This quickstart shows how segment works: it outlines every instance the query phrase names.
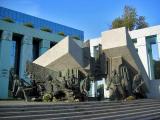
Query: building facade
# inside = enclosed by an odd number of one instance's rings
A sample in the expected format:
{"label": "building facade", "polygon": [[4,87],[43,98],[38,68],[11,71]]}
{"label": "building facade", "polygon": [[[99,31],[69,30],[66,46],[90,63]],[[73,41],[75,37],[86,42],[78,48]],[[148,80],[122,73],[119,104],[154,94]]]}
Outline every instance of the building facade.
{"label": "building facade", "polygon": [[[79,38],[82,41],[84,36],[83,31],[82,31],[62,25],[48,21],[35,17],[21,13],[4,8],[0,7],[0,60],[0,99],[7,99],[10,97],[11,91],[9,91],[11,83],[9,83],[10,75],[12,71],[12,67],[13,68],[15,72],[19,77],[19,78],[27,80],[26,72],[26,62],[35,60],[37,58],[61,40],[67,35],[71,36],[75,36]],[[52,31],[47,32],[40,29],[42,28],[41,27],[48,28]],[[28,26],[24,25],[26,23],[32,23],[32,26]],[[60,32],[61,34],[58,33]]]}
{"label": "building facade", "polygon": [[74,28],[69,27],[56,23],[46,20],[36,17],[29,15],[19,12],[12,10],[6,8],[0,7],[0,19],[6,18],[10,18],[16,23],[23,24],[21,25],[26,24],[33,24],[34,28],[37,29],[49,28],[53,33],[64,33],[65,35],[74,36],[75,36],[82,40],[84,39],[84,32],[80,30],[78,30]]}
{"label": "building facade", "polygon": [[148,75],[150,79],[151,80],[160,79],[160,61],[160,26],[158,25],[159,26],[155,26],[142,29],[138,30],[134,30],[129,32],[131,39],[132,39],[136,49],[137,49],[138,54],[141,59],[142,62]]}

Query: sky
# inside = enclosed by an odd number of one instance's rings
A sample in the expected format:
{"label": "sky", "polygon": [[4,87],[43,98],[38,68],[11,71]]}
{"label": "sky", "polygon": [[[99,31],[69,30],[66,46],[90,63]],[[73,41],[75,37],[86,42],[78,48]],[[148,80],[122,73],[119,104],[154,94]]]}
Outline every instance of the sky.
{"label": "sky", "polygon": [[32,15],[38,17],[51,21],[58,23],[78,29],[84,31],[85,40],[86,39],[100,37],[101,33],[102,32],[109,29],[113,20],[117,17],[121,16],[123,13],[123,9],[125,5],[128,5],[136,8],[138,15],[146,16],[146,20],[149,24],[149,26],[152,26],[160,24],[160,14],[159,16],[160,8],[160,0],[0,0],[0,6],[1,6],[14,10]]}

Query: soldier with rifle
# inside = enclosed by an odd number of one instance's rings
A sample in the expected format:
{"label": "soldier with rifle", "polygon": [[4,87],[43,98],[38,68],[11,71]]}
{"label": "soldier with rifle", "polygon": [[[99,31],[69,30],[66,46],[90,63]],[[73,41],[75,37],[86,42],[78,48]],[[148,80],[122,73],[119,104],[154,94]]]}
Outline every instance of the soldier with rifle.
{"label": "soldier with rifle", "polygon": [[142,87],[144,83],[144,82],[140,74],[141,73],[139,73],[135,75],[133,79],[132,90],[133,93],[136,98],[144,98],[147,96],[143,93],[145,93]]}

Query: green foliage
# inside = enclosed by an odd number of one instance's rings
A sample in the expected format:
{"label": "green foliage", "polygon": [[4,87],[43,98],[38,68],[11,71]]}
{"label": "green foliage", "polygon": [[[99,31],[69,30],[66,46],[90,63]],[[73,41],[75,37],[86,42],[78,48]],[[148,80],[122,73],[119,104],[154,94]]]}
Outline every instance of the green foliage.
{"label": "green foliage", "polygon": [[31,23],[24,23],[24,26],[32,28],[34,28],[33,24]]}
{"label": "green foliage", "polygon": [[65,36],[64,32],[59,32],[58,35]]}
{"label": "green foliage", "polygon": [[52,30],[48,28],[41,28],[40,30],[47,32],[50,32],[51,34]]}
{"label": "green foliage", "polygon": [[44,94],[42,99],[43,99],[44,102],[51,102],[52,100],[52,95],[48,93],[47,93],[45,94]]}
{"label": "green foliage", "polygon": [[117,28],[124,27],[123,19],[122,19],[119,17],[115,19],[112,23],[112,28]]}
{"label": "green foliage", "polygon": [[113,29],[114,28],[124,27],[124,26],[128,28],[130,30],[138,29],[143,28],[148,26],[148,24],[149,23],[145,22],[145,17],[143,16],[138,16],[135,8],[134,8],[130,6],[126,6],[125,5],[123,14],[122,16],[117,18],[113,20],[111,28]]}
{"label": "green foliage", "polygon": [[129,30],[133,30],[135,28],[136,24],[136,18],[137,16],[136,9],[129,6],[125,6],[124,8],[124,12],[122,17],[124,21],[124,26],[126,26]]}
{"label": "green foliage", "polygon": [[8,17],[1,19],[6,22],[13,23],[14,23],[14,20]]}
{"label": "green foliage", "polygon": [[145,17],[143,16],[139,16],[136,24],[137,24],[136,29],[138,29],[148,27],[148,23],[145,21]]}

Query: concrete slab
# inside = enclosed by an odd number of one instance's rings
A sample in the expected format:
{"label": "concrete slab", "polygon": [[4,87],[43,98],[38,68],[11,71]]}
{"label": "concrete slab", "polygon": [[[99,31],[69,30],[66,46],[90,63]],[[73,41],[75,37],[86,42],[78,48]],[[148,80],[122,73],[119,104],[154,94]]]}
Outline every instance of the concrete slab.
{"label": "concrete slab", "polygon": [[82,43],[77,42],[72,39],[69,37],[65,37],[65,38],[53,47],[46,52],[33,62],[34,63],[53,70],[57,71],[66,69],[75,68],[83,68],[84,66],[84,65],[83,48]]}

